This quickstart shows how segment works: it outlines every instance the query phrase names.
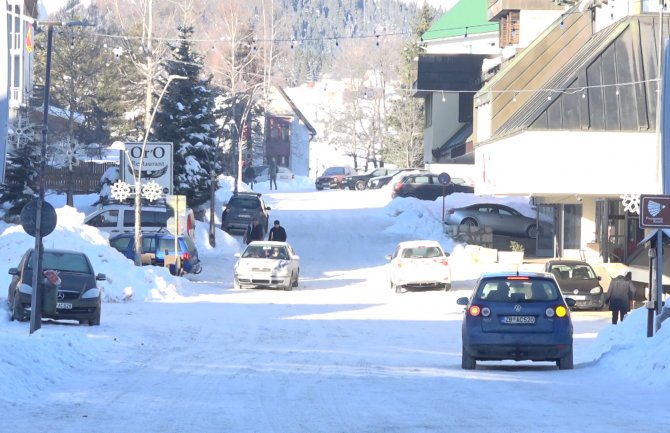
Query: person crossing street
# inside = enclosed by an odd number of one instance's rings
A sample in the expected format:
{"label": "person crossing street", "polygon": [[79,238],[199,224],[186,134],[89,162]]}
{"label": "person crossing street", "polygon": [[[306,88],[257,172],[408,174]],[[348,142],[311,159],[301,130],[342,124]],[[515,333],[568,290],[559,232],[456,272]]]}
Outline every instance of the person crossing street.
{"label": "person crossing street", "polygon": [[286,242],[287,236],[285,229],[281,225],[279,220],[275,220],[273,228],[269,230],[268,241],[277,241]]}

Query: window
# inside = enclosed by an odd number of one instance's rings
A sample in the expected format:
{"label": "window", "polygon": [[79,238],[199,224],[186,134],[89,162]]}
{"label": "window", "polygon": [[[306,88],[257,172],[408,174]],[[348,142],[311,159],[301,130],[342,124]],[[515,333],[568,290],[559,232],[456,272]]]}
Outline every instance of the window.
{"label": "window", "polygon": [[96,227],[116,227],[118,223],[118,210],[112,210],[105,212],[103,212],[91,220],[89,224]]}
{"label": "window", "polygon": [[432,95],[428,95],[425,99],[425,106],[424,110],[425,114],[425,127],[428,128],[432,126],[432,106],[433,102]]}
{"label": "window", "polygon": [[581,228],[582,206],[581,204],[576,204],[572,205],[564,205],[564,249],[581,249]]}
{"label": "window", "polygon": [[[480,284],[477,294],[477,299],[486,300],[489,296],[494,297],[500,292],[494,292],[506,284],[509,288],[509,296],[504,298],[504,300],[511,302],[528,301],[550,301],[559,299],[559,290],[557,285],[551,280],[530,278],[526,280],[508,280],[504,277],[499,278],[493,278],[487,279]],[[502,296],[500,299],[495,300],[503,300]]]}
{"label": "window", "polygon": [[129,250],[130,244],[133,240],[132,238],[128,237],[119,237],[121,238],[114,239],[110,241],[110,246],[122,253],[124,253]]}
{"label": "window", "polygon": [[499,39],[500,47],[505,47],[511,45],[519,44],[520,22],[520,11],[514,10],[509,12],[500,18],[499,25]]}

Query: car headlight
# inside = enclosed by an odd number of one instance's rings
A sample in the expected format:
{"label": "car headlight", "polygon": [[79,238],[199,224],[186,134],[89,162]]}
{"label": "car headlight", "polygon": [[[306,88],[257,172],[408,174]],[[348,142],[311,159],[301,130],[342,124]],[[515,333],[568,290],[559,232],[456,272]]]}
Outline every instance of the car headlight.
{"label": "car headlight", "polygon": [[83,293],[82,298],[83,299],[88,299],[100,297],[101,292],[100,291],[98,287],[89,289]]}
{"label": "car headlight", "polygon": [[599,286],[597,286],[590,290],[590,294],[594,295],[601,294],[602,292],[602,288]]}
{"label": "car headlight", "polygon": [[22,294],[32,295],[33,291],[33,288],[30,286],[26,284],[20,284],[18,288],[19,292],[24,293]]}
{"label": "car headlight", "polygon": [[273,274],[278,275],[287,275],[289,272],[290,266],[289,268],[290,261],[282,260],[280,260],[273,271]]}

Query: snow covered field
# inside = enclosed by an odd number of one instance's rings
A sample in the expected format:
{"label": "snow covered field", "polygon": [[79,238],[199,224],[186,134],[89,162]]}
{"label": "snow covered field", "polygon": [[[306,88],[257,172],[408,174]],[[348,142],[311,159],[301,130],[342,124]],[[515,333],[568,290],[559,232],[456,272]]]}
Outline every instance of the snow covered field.
{"label": "snow covered field", "polygon": [[[469,252],[443,236],[440,221],[442,200],[390,199],[390,190],[360,191],[339,190],[315,192],[311,179],[300,178],[293,184],[280,183],[278,191],[269,192],[267,182],[256,186],[271,207],[271,220],[280,219],[301,259],[300,286],[292,292],[232,289],[233,254],[242,248],[241,239],[217,230],[216,249],[207,244],[207,223],[198,223],[196,238],[205,269],[201,274],[177,279],[161,268],[137,267],[106,245],[106,238],[95,229],[81,225],[95,196],[77,197],[74,209],[63,207],[64,197],[50,196],[60,219],[55,232],[44,239],[45,247],[59,246],[88,252],[96,271],[107,274],[101,326],[93,327],[44,321],[42,328],[30,336],[28,323],[9,322],[4,300],[10,279],[5,270],[0,275],[0,432],[324,432],[591,432],[670,432],[665,400],[670,386],[670,325],[666,325],[653,339],[645,339],[646,311],[636,310],[622,324],[611,326],[606,312],[575,312],[575,370],[559,371],[553,363],[481,363],[474,372],[460,369],[460,326],[463,308],[455,304],[456,297],[465,296],[484,266],[473,262]],[[423,238],[437,239],[452,256],[454,290],[397,294],[390,290],[385,258],[400,241]],[[16,265],[21,254],[35,243],[19,226],[0,225],[0,259],[5,269]],[[217,193],[217,218],[231,191],[229,179]],[[474,199],[464,194],[447,197],[447,208],[468,204]],[[496,199],[524,210],[524,199]]]}

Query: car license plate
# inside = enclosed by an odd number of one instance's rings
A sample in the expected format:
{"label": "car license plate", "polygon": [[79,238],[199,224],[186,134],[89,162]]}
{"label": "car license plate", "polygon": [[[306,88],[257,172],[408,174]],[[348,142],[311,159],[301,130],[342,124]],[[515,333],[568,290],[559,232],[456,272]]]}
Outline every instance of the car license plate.
{"label": "car license plate", "polygon": [[242,213],[238,214],[240,216],[238,217],[245,218],[249,218],[252,216],[249,214]]}
{"label": "car license plate", "polygon": [[72,303],[66,303],[58,302],[56,306],[58,310],[59,309],[72,309]]}
{"label": "car license plate", "polygon": [[581,301],[586,300],[586,296],[584,295],[569,295],[565,296],[573,299],[576,301]]}
{"label": "car license plate", "polygon": [[503,316],[501,319],[501,323],[504,324],[535,324],[535,316]]}

